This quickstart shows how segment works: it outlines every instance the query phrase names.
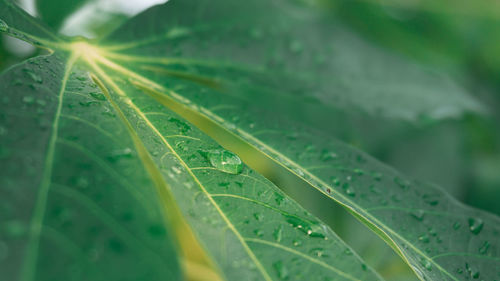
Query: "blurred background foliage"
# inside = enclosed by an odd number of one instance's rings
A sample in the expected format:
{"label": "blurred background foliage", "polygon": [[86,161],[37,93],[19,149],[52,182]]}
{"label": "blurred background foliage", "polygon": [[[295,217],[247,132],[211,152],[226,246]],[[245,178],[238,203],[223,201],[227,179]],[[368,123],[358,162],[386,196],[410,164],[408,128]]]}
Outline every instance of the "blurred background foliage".
{"label": "blurred background foliage", "polygon": [[[314,6],[334,20],[348,26],[365,39],[390,52],[404,56],[422,65],[445,72],[488,108],[488,113],[483,115],[469,114],[459,119],[443,120],[433,120],[425,116],[416,122],[369,116],[362,112],[354,112],[339,108],[333,111],[315,102],[289,105],[292,119],[318,123],[320,128],[374,156],[383,162],[417,179],[437,183],[462,202],[500,215],[500,2],[493,0],[474,1],[460,0],[291,0],[310,6]],[[252,166],[262,172],[327,223],[389,280],[415,280],[413,274],[389,248],[363,226],[325,198],[316,194],[311,189],[265,159],[257,156],[252,149],[240,143],[232,143],[241,147],[243,158]],[[111,31],[129,17],[160,1],[127,1],[127,6],[115,1],[92,1],[70,0],[61,6],[61,15],[73,13],[68,19],[51,16],[46,21],[67,35],[103,36]],[[0,37],[0,71],[26,58],[43,52],[12,38]],[[36,4],[31,1],[21,1],[21,5],[33,14],[44,15],[44,5],[42,0]],[[209,131],[218,128],[204,128]]]}

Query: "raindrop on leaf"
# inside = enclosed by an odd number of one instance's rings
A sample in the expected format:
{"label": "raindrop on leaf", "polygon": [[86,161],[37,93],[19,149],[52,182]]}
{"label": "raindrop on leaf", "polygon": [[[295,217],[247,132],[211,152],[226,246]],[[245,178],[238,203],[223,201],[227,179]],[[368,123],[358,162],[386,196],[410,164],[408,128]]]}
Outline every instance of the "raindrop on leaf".
{"label": "raindrop on leaf", "polygon": [[35,98],[32,96],[24,96],[22,100],[24,103],[29,104],[33,104],[35,102]]}
{"label": "raindrop on leaf", "polygon": [[226,150],[220,149],[218,150],[212,150],[207,153],[207,157],[213,167],[223,172],[231,174],[238,174],[242,172],[243,166],[240,158],[235,154]]}
{"label": "raindrop on leaf", "polygon": [[0,20],[0,32],[6,32],[8,30],[9,26],[2,20]]}
{"label": "raindrop on leaf", "polygon": [[323,229],[320,224],[308,222],[298,217],[293,216],[289,215],[283,215],[286,217],[286,221],[292,225],[292,226],[306,234],[311,237],[316,237],[323,238],[326,236],[322,233]]}
{"label": "raindrop on leaf", "polygon": [[481,219],[477,218],[469,218],[468,223],[469,221],[469,228],[472,233],[476,235],[480,233],[484,225],[484,223]]}
{"label": "raindrop on leaf", "polygon": [[474,279],[478,279],[480,275],[480,271],[475,268],[471,266],[467,263],[466,264],[466,269],[470,276],[471,277]]}
{"label": "raindrop on leaf", "polygon": [[432,265],[430,261],[428,259],[421,257],[420,260],[421,265],[429,271],[433,270],[432,269]]}
{"label": "raindrop on leaf", "polygon": [[429,236],[426,234],[424,234],[418,237],[419,241],[423,242],[424,243],[428,243],[430,240]]}
{"label": "raindrop on leaf", "polygon": [[283,280],[287,279],[289,274],[288,271],[288,270],[283,264],[283,262],[279,261],[273,264],[273,268],[275,269],[277,273],[279,278]]}
{"label": "raindrop on leaf", "polygon": [[490,246],[490,243],[487,241],[485,241],[481,247],[479,249],[479,253],[481,254],[485,254],[487,253]]}
{"label": "raindrop on leaf", "polygon": [[411,216],[419,221],[422,221],[424,219],[425,213],[423,210],[416,210],[411,212]]}
{"label": "raindrop on leaf", "polygon": [[274,239],[275,237],[276,242],[280,242],[282,240],[283,228],[281,225],[273,232]]}
{"label": "raindrop on leaf", "polygon": [[26,68],[22,70],[27,73],[30,78],[34,80],[36,82],[40,84],[44,81],[43,80],[42,77],[38,74],[32,71],[31,69]]}
{"label": "raindrop on leaf", "polygon": [[89,95],[98,100],[99,100],[103,101],[107,99],[106,98],[104,94],[97,92],[93,92],[89,93]]}

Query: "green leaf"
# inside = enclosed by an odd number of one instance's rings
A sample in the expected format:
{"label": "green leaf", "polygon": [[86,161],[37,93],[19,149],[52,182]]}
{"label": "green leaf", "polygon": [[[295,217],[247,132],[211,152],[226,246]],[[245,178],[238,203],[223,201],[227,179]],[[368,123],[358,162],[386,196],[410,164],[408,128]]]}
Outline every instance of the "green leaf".
{"label": "green leaf", "polygon": [[[500,221],[498,217],[463,205],[434,185],[412,180],[363,153],[313,129],[286,121],[279,104],[266,103],[265,95],[281,93],[293,83],[279,87],[271,73],[263,72],[261,65],[269,49],[288,56],[283,68],[293,68],[308,72],[308,68],[291,59],[290,54],[270,43],[274,37],[264,35],[260,44],[253,44],[253,39],[237,42],[233,38],[251,33],[249,27],[260,24],[275,28],[284,21],[288,27],[299,25],[304,29],[310,18],[305,14],[296,15],[295,22],[285,21],[285,13],[271,12],[275,25],[261,18],[251,18],[265,5],[255,0],[248,4],[218,5],[212,1],[206,6],[185,1],[171,1],[165,5],[146,12],[124,26],[111,37],[115,45],[108,45],[108,58],[122,64],[109,63],[109,67],[130,77],[134,84],[170,107],[181,112],[180,105],[228,130],[280,165],[309,183],[315,188],[345,207],[356,217],[366,224],[396,250],[422,280],[468,280],[472,278],[495,279],[499,274],[500,252],[497,238],[500,232]],[[442,98],[451,99],[431,115],[435,116],[455,112],[452,100],[456,97],[449,93]],[[415,82],[437,89],[441,82],[418,78],[425,74],[399,69],[403,73],[412,73]],[[317,54],[307,43],[315,40],[304,40],[303,54]],[[166,18],[164,25],[151,23],[160,13]],[[237,22],[222,25],[228,15],[237,17]],[[393,98],[389,105],[399,111],[401,107],[394,106],[400,99]],[[142,41],[127,43],[132,38],[143,37]],[[359,84],[374,81],[369,76]],[[282,4],[281,8],[288,11],[293,8]],[[223,56],[231,58],[231,64],[223,60]],[[170,53],[171,57],[165,58],[164,53]],[[379,66],[375,70],[387,69]],[[271,5],[267,10],[274,11]]]}
{"label": "green leaf", "polygon": [[[7,96],[2,125],[10,140],[1,146],[4,163],[22,164],[21,158],[29,159],[31,169],[2,170],[3,186],[19,186],[26,178],[39,184],[26,184],[33,197],[31,205],[24,203],[15,206],[33,206],[31,211],[5,213],[16,223],[6,226],[7,233],[24,233],[21,251],[9,269],[13,277],[21,271],[26,281],[43,269],[42,279],[61,274],[60,269],[38,255],[53,253],[31,246],[42,242],[42,222],[54,213],[74,223],[73,217],[62,211],[47,212],[45,207],[53,207],[53,182],[70,186],[67,192],[80,190],[72,176],[87,175],[96,184],[89,186],[87,219],[97,206],[109,211],[109,218],[121,218],[117,213],[132,206],[139,209],[142,205],[133,192],[143,194],[154,215],[150,221],[146,210],[137,210],[140,219],[119,224],[141,240],[125,259],[115,258],[111,266],[106,262],[88,265],[93,271],[96,266],[106,271],[102,276],[153,279],[177,273],[177,258],[169,237],[179,238],[177,222],[186,219],[203,248],[214,263],[215,271],[229,280],[242,278],[270,280],[293,279],[377,280],[381,279],[369,268],[328,228],[290,199],[266,179],[242,164],[234,153],[228,152],[171,110],[182,112],[187,108],[225,128],[345,207],[393,247],[413,268],[421,279],[446,280],[493,279],[498,273],[499,248],[495,239],[499,232],[499,218],[463,206],[434,186],[412,181],[366,155],[319,132],[283,120],[282,107],[264,103],[269,94],[300,101],[314,99],[363,109],[373,114],[387,109],[387,115],[410,119],[426,114],[436,118],[460,115],[465,110],[478,110],[478,104],[461,92],[449,92],[455,88],[410,65],[371,47],[340,27],[335,27],[302,7],[282,1],[254,1],[236,4],[231,1],[172,1],[147,11],[125,25],[109,38],[99,43],[38,40],[40,44],[55,51],[54,56],[66,67],[62,76],[39,71],[25,73],[33,92],[53,83],[60,83],[57,99],[46,112],[53,114],[49,121],[45,135],[8,120],[27,117],[18,113],[22,102],[33,105],[38,100],[21,98],[13,86],[3,82]],[[386,86],[393,102],[396,88],[414,87],[414,83],[426,92],[427,88],[448,93],[423,112],[421,105],[429,105],[429,97],[405,96],[400,107],[388,106],[388,99],[382,105],[366,101],[356,96],[368,92],[375,96],[374,84]],[[59,221],[54,226],[59,232],[71,230],[69,239],[93,239]],[[28,156],[20,135],[36,136],[31,142],[46,139]],[[108,241],[106,251],[134,247],[131,242],[117,239],[118,243]],[[87,120],[89,128],[76,130],[82,121],[61,119],[63,113]],[[128,263],[139,259],[145,263],[131,277]],[[15,19],[0,14],[7,25],[22,29]],[[159,251],[163,256],[141,258],[148,249]],[[162,236],[159,242],[140,231],[146,227],[150,233]],[[12,69],[1,77],[21,75]],[[313,53],[336,59],[325,62]],[[380,69],[392,69],[390,75],[379,74]],[[114,224],[108,220],[102,223],[102,229]],[[4,202],[17,202],[13,194]],[[106,137],[117,137],[118,146]],[[38,173],[38,177],[29,176],[28,171]],[[102,168],[103,163],[111,165],[110,169]],[[34,188],[43,196],[34,196]],[[33,161],[34,155],[45,160]],[[175,213],[178,205],[183,215]],[[101,178],[89,175],[104,173]],[[112,178],[113,171],[121,173]]]}
{"label": "green leaf", "polygon": [[[0,180],[1,191],[0,244],[2,251],[0,269],[5,280],[61,280],[65,279],[120,280],[155,280],[168,277],[174,280],[181,280],[175,250],[170,240],[171,230],[167,229],[156,191],[142,164],[123,124],[115,117],[112,109],[92,85],[86,82],[88,75],[75,65],[75,58],[57,51],[54,55],[33,58],[10,69],[0,76],[2,97],[0,126],[2,134],[0,160],[2,168]],[[122,268],[134,268],[129,271]]]}
{"label": "green leaf", "polygon": [[58,29],[69,16],[76,11],[86,3],[91,1],[83,0],[71,0],[59,1],[55,2],[51,0],[38,0],[34,3],[36,3],[37,10],[44,22],[53,28]]}
{"label": "green leaf", "polygon": [[[1,274],[9,279],[30,280],[161,280],[180,280],[179,259],[186,270],[190,269],[181,240],[186,233],[179,233],[178,223],[185,218],[207,253],[213,260],[215,271],[228,280],[282,280],[291,279],[326,280],[382,280],[326,226],[290,199],[269,181],[244,165],[236,155],[223,149],[207,136],[136,87],[125,70],[106,58],[101,48],[82,41],[64,42],[45,40],[43,44],[55,52],[50,56],[38,57],[6,71],[0,78],[2,90],[1,117],[2,147],[0,160],[4,168],[1,173],[2,213],[1,244],[8,263],[0,263]],[[183,272],[191,278],[196,272]],[[196,276],[212,280],[211,276]],[[176,213],[178,206],[183,214]]]}
{"label": "green leaf", "polygon": [[[444,75],[417,65],[403,58],[389,54],[361,39],[339,23],[325,18],[319,13],[290,1],[254,1],[244,4],[222,0],[216,1],[178,1],[174,0],[140,15],[129,21],[101,44],[111,44],[111,49],[115,51],[114,58],[122,61],[163,64],[175,69],[175,64],[179,65],[176,70],[186,71],[187,67],[212,66],[205,70],[196,69],[196,74],[229,80],[228,72],[220,69],[224,66],[264,71],[261,76],[274,76],[283,73],[294,78],[292,83],[273,78],[267,79],[266,84],[272,81],[275,88],[298,99],[298,103],[311,100],[348,111],[355,109],[374,115],[415,121],[421,118],[438,119],[460,117],[465,112],[482,112],[482,107],[478,102]],[[263,86],[261,78],[247,73],[234,82],[241,83],[244,79],[250,84]],[[164,57],[160,61],[155,57]]]}
{"label": "green leaf", "polygon": [[18,38],[31,43],[35,45],[42,46],[42,41],[47,40],[60,41],[59,37],[52,32],[45,24],[37,19],[32,17],[27,13],[9,0],[0,0],[0,5],[2,8],[0,11],[0,32],[5,32],[11,36]]}

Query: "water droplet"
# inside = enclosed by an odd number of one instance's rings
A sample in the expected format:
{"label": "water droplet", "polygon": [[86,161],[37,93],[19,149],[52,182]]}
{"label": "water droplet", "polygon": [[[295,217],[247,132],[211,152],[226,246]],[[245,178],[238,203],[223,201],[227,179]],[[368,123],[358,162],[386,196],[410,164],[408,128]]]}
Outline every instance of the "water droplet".
{"label": "water droplet", "polygon": [[432,269],[432,265],[430,261],[428,259],[421,257],[420,260],[420,264],[426,269],[429,271],[433,270]]}
{"label": "water droplet", "polygon": [[274,239],[275,237],[276,242],[280,242],[282,240],[283,228],[281,225],[273,232]]}
{"label": "water droplet", "polygon": [[336,186],[340,186],[341,182],[340,181],[338,178],[339,177],[333,176],[332,175],[330,179],[333,185],[334,184]]}
{"label": "water droplet", "polygon": [[490,246],[490,243],[487,241],[485,241],[481,247],[479,249],[479,253],[481,254],[485,254],[487,253]]}
{"label": "water droplet", "polygon": [[278,193],[276,193],[275,196],[275,202],[279,205],[281,205],[283,202],[285,198],[282,194]]}
{"label": "water droplet", "polygon": [[171,116],[168,120],[168,121],[173,123],[176,124],[182,134],[185,134],[191,130],[191,126],[189,125],[185,122],[179,119],[172,117]]}
{"label": "water droplet", "polygon": [[457,222],[454,223],[453,226],[454,229],[457,230],[461,227],[461,223],[457,221]]}
{"label": "water droplet", "polygon": [[422,234],[422,235],[418,237],[419,241],[420,241],[424,243],[429,243],[430,239],[428,235],[426,234]]}
{"label": "water droplet", "polygon": [[302,241],[298,240],[296,240],[296,239],[292,241],[292,244],[297,247],[298,246],[302,245]]}
{"label": "water droplet", "polygon": [[215,168],[223,172],[231,174],[238,174],[242,172],[243,166],[240,158],[235,154],[226,150],[220,149],[218,150],[212,150],[207,153],[207,157],[209,160],[211,165]]}
{"label": "water droplet", "polygon": [[379,181],[381,181],[382,177],[382,174],[378,172],[372,172],[371,175],[372,176],[374,180]]}
{"label": "water droplet", "polygon": [[230,184],[230,182],[225,182],[227,181],[218,183],[218,186],[225,187],[229,186]]}
{"label": "water droplet", "polygon": [[23,85],[23,80],[19,79],[14,79],[16,80],[12,80],[11,85],[16,86]]}
{"label": "water droplet", "polygon": [[437,236],[437,232],[436,231],[433,227],[429,227],[428,230],[429,233],[433,236]]}
{"label": "water droplet", "polygon": [[46,101],[42,99],[37,99],[36,102],[39,106],[44,107],[46,105]]}
{"label": "water droplet", "polygon": [[364,175],[364,171],[362,169],[356,168],[352,171],[357,175],[360,176]]}
{"label": "water droplet", "polygon": [[283,264],[283,262],[279,261],[273,264],[273,268],[275,269],[277,273],[279,278],[285,280],[283,279],[287,279],[289,274],[288,271],[288,270]]}
{"label": "water droplet", "polygon": [[0,32],[6,32],[8,30],[9,26],[2,20],[0,20]]}
{"label": "water droplet", "polygon": [[172,166],[171,169],[175,174],[180,174],[182,172],[182,168],[178,166]]}
{"label": "water droplet", "polygon": [[419,221],[422,221],[424,219],[425,213],[423,210],[414,210],[416,211],[412,211],[411,214],[412,217]]}
{"label": "water droplet", "polygon": [[30,69],[28,68],[23,69],[23,71],[32,79],[36,82],[40,84],[43,82],[43,78],[38,74],[34,72]]}
{"label": "water droplet", "polygon": [[391,199],[395,202],[400,202],[402,199],[400,195],[398,194],[393,194],[391,197]]}
{"label": "water droplet", "polygon": [[94,101],[89,101],[83,102],[85,101],[80,101],[79,104],[84,107],[89,107],[93,104],[99,104],[98,102]]}
{"label": "water droplet", "polygon": [[325,161],[323,162],[329,161],[338,157],[336,153],[327,150],[323,150],[320,157],[321,161]]}
{"label": "water droplet", "polygon": [[24,103],[29,104],[33,104],[35,102],[35,98],[32,96],[24,96],[22,100]]}
{"label": "water droplet", "polygon": [[317,223],[312,222],[308,222],[298,217],[293,216],[289,215],[284,215],[286,219],[286,221],[292,225],[294,227],[311,237],[314,237],[325,238],[324,234],[322,233],[323,229],[321,225]]}
{"label": "water droplet", "polygon": [[471,266],[467,263],[466,264],[466,269],[470,276],[471,277],[474,279],[478,279],[480,275],[480,271],[475,268]]}
{"label": "water droplet", "polygon": [[254,234],[259,237],[262,237],[264,234],[262,230],[259,229],[255,229],[257,230],[254,230]]}
{"label": "water droplet", "polygon": [[469,218],[468,223],[469,221],[469,228],[472,233],[476,235],[480,233],[484,225],[484,221],[483,223],[482,219],[476,218]]}
{"label": "water droplet", "polygon": [[346,183],[343,184],[342,187],[346,193],[348,195],[352,197],[355,197],[356,193],[354,189],[350,184],[346,182]]}
{"label": "water droplet", "polygon": [[124,148],[126,149],[117,150],[113,151],[108,157],[108,160],[112,162],[115,162],[123,158],[131,158],[132,156],[132,150],[129,148]]}
{"label": "water droplet", "polygon": [[317,257],[328,257],[328,255],[324,253],[324,249],[322,248],[314,248],[310,250],[310,254]]}
{"label": "water droplet", "polygon": [[409,182],[404,180],[399,177],[395,177],[394,180],[394,182],[400,186],[400,187],[404,189],[408,189],[410,185]]}
{"label": "water droplet", "polygon": [[434,206],[438,205],[439,201],[438,195],[434,195],[426,194],[422,196],[422,197],[424,201],[425,202],[432,206]]}
{"label": "water droplet", "polygon": [[106,101],[106,98],[104,94],[99,92],[93,92],[89,93],[89,95],[98,100],[104,101],[105,99]]}
{"label": "water droplet", "polygon": [[263,215],[259,213],[254,213],[254,216],[257,221],[262,221],[263,219]]}

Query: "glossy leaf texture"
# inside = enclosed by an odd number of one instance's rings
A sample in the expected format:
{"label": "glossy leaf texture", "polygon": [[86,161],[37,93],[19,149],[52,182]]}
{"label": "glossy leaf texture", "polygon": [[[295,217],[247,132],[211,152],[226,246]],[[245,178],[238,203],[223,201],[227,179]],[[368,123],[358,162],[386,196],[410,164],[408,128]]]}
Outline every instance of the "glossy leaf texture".
{"label": "glossy leaf texture", "polygon": [[[499,217],[462,205],[435,185],[412,180],[352,147],[314,130],[314,124],[302,124],[287,122],[286,103],[280,104],[268,96],[277,95],[289,97],[290,92],[300,92],[304,89],[293,80],[279,80],[279,74],[265,72],[263,65],[268,50],[275,50],[278,55],[291,55],[268,41],[275,37],[265,35],[268,29],[261,29],[261,38],[251,38],[250,22],[258,25],[268,22],[264,18],[248,16],[252,10],[262,10],[263,4],[258,1],[232,6],[228,3],[210,1],[210,5],[195,4],[189,1],[171,1],[165,5],[151,9],[131,21],[116,32],[110,39],[114,43],[107,46],[108,67],[129,76],[134,85],[170,107],[176,107],[175,103],[182,104],[192,111],[205,117],[231,132],[329,197],[346,207],[352,214],[366,224],[398,252],[422,280],[467,280],[474,279],[495,280],[500,272],[500,253],[499,244],[500,222]],[[280,12],[271,13],[276,22],[265,26],[276,28],[285,21],[283,14],[296,13],[294,19],[303,27],[311,18],[300,9],[292,10],[293,6],[282,4]],[[217,33],[209,23],[223,21],[224,15],[232,15],[244,9],[235,24],[217,25]],[[298,55],[297,60],[286,59],[282,67],[304,72],[307,68]],[[438,88],[441,82],[431,83],[427,79],[419,80],[419,74],[411,77],[426,87]],[[442,97],[452,99],[441,104],[448,109],[452,108],[453,94],[447,93]],[[303,45],[303,55],[317,54],[313,48]],[[403,109],[397,104],[401,98],[395,98],[389,105],[397,110]],[[281,1],[273,1],[268,7],[270,12]],[[368,74],[366,81],[352,80],[360,83],[373,82]],[[143,41],[128,43],[132,38],[143,38]],[[160,16],[166,20],[164,25],[158,24]],[[229,38],[246,38],[237,43]],[[374,83],[392,88],[392,84]],[[263,44],[253,44],[260,39]],[[300,41],[304,44],[315,40]],[[405,70],[401,73],[413,73]]]}
{"label": "glossy leaf texture", "polygon": [[[6,71],[0,78],[2,90],[1,116],[2,140],[1,174],[2,212],[0,238],[3,252],[0,267],[3,280],[67,280],[71,278],[99,280],[147,280],[164,278],[170,276],[174,280],[181,280],[175,250],[170,238],[171,230],[167,229],[156,191],[138,156],[123,124],[115,117],[112,109],[92,84],[84,82],[89,76],[72,64],[76,62],[60,52],[53,55],[31,59]],[[123,271],[123,267],[135,270]]]}
{"label": "glossy leaf texture", "polygon": [[31,16],[15,4],[8,0],[1,0],[0,4],[2,8],[0,11],[0,32],[5,32],[11,36],[28,42],[34,45],[40,46],[43,43],[39,42],[45,40],[57,41],[61,40],[47,25]]}
{"label": "glossy leaf texture", "polygon": [[[130,76],[102,55],[101,49],[84,42],[64,42],[47,39],[39,42],[54,51],[50,56],[36,57],[2,73],[1,158],[1,189],[2,223],[0,231],[1,279],[14,280],[176,280],[182,279],[179,263],[185,263],[179,252],[178,239],[172,221],[186,219],[222,277],[228,280],[382,280],[326,226],[288,197],[269,181],[244,165],[235,153],[225,150],[203,133],[135,86]],[[174,213],[176,206],[180,208],[183,216]],[[15,20],[5,19],[7,25]]]}
{"label": "glossy leaf texture", "polygon": [[144,93],[128,80],[131,76],[110,68],[110,62],[97,60],[102,65],[92,66],[98,76],[102,76],[104,82],[118,95],[125,94],[126,98],[117,98],[117,102],[143,142],[146,149],[150,151],[158,171],[172,187],[172,193],[196,235],[220,269],[227,280],[237,280],[243,277],[249,280],[264,280],[301,279],[322,280],[329,278],[340,280],[379,280],[378,276],[368,269],[350,249],[328,228],[290,199],[269,181],[244,165],[236,154],[222,148],[197,129]]}
{"label": "glossy leaf texture", "polygon": [[38,0],[34,3],[36,3],[37,10],[40,15],[41,19],[47,24],[53,28],[58,29],[70,15],[76,11],[89,1],[83,0],[71,0],[59,1],[55,2],[50,0]]}
{"label": "glossy leaf texture", "polygon": [[[218,66],[230,65],[264,72],[263,76],[276,76],[283,74],[294,77],[294,83],[286,83],[279,79],[267,79],[275,82],[273,89],[287,93],[300,101],[311,100],[345,110],[361,110],[372,115],[415,121],[424,118],[437,119],[459,117],[465,112],[482,112],[482,106],[472,97],[442,74],[426,69],[400,57],[387,53],[358,37],[340,23],[324,17],[320,12],[311,10],[299,1],[276,0],[270,1],[249,1],[242,3],[221,0],[215,1],[183,1],[175,0],[145,12],[125,24],[101,44],[110,44],[112,50],[120,53],[115,58],[124,61],[153,62],[171,65],[186,57],[183,70],[194,64],[211,65],[212,76],[227,80],[227,72],[219,72]],[[244,78],[253,84],[262,84],[262,79],[248,75]],[[163,57],[160,62],[154,57]]]}

